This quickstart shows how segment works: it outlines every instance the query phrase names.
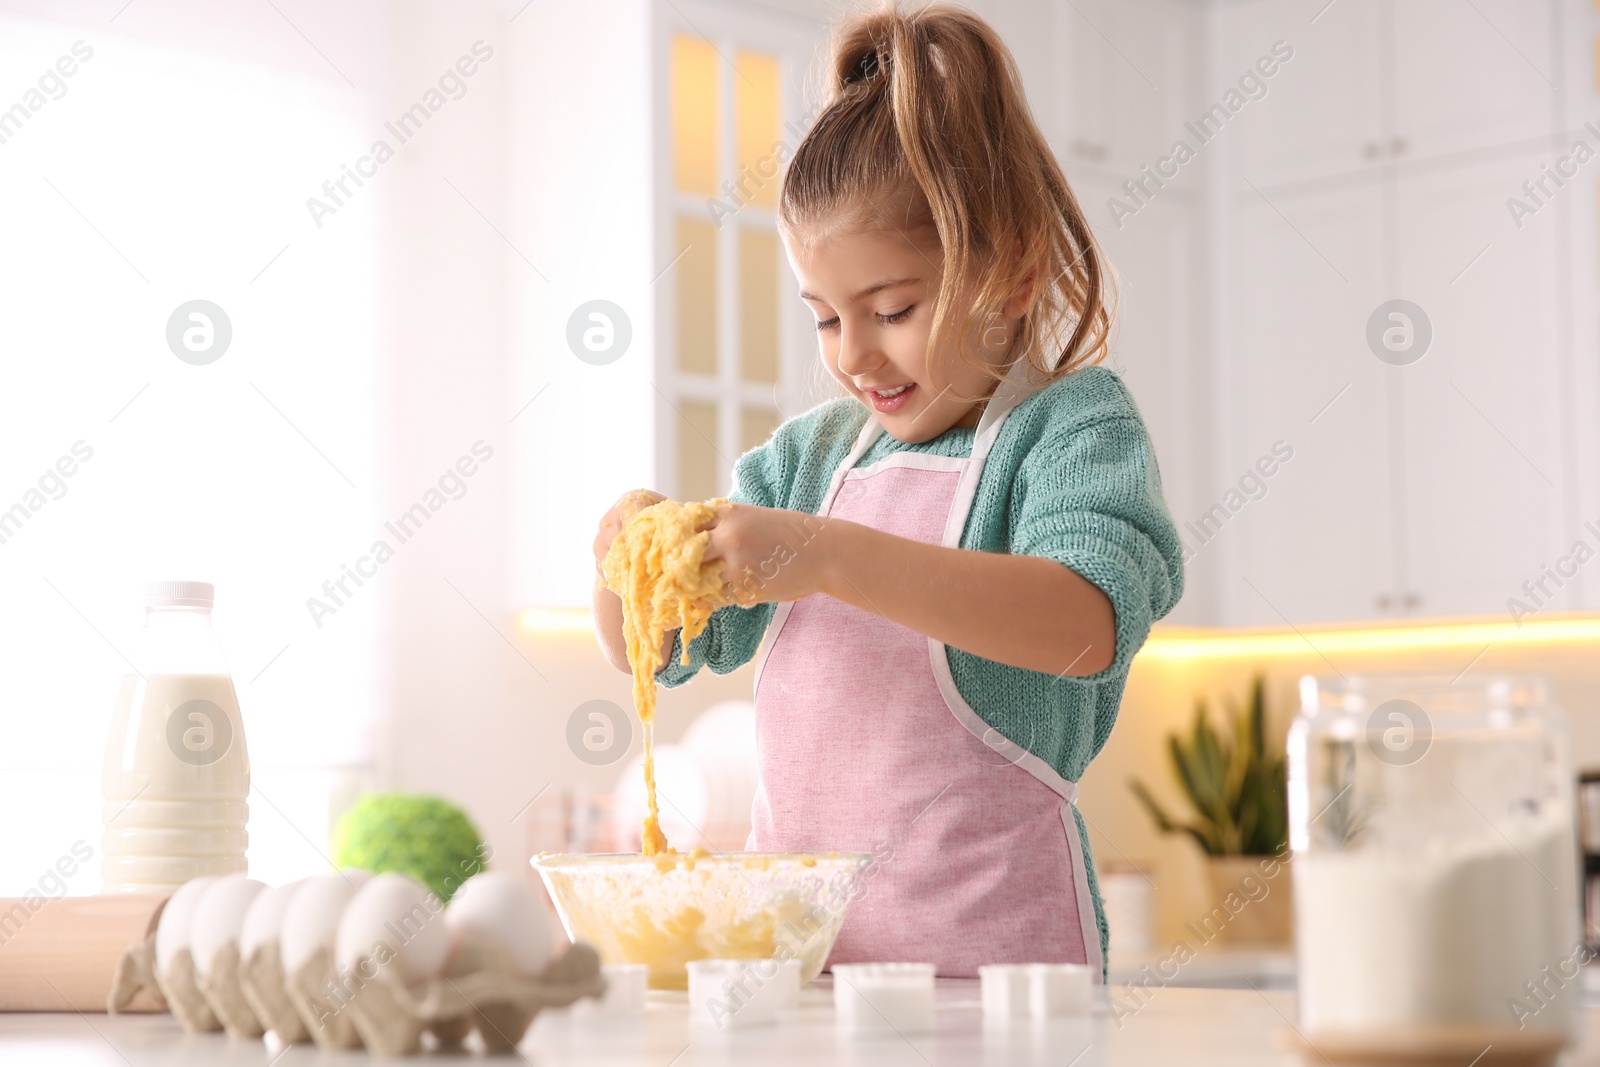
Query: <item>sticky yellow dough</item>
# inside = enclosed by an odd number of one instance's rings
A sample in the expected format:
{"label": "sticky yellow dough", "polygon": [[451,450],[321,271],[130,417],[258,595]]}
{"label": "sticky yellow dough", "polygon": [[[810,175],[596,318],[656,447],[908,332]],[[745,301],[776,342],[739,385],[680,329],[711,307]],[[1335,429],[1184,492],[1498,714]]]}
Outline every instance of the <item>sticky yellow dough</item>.
{"label": "sticky yellow dough", "polygon": [[683,662],[688,663],[688,643],[703,631],[713,611],[732,602],[722,577],[720,561],[702,562],[709,539],[708,526],[728,501],[716,499],[704,502],[665,501],[640,508],[628,521],[612,543],[601,567],[606,586],[621,597],[626,650],[633,677],[633,701],[643,729],[647,813],[643,824],[642,851],[647,856],[673,852],[659,826],[653,755],[653,724],[656,698],[655,675],[661,666],[661,648],[665,634],[676,627],[682,629]]}
{"label": "sticky yellow dough", "polygon": [[[607,929],[624,959],[648,964],[648,986],[661,989],[687,989],[686,963],[703,958],[759,960],[773,959],[786,943],[802,962],[807,981],[821,970],[825,950],[831,946],[831,938],[815,937],[796,942],[795,931],[819,928],[819,907],[799,897],[785,897],[736,919],[727,916],[709,917],[704,909],[690,905],[666,912],[659,905],[626,900],[608,901],[605,906]],[[677,869],[691,875],[696,869],[696,860],[708,854],[697,849],[689,854],[659,855],[655,866],[663,876]],[[767,870],[771,859],[764,856],[745,861],[741,866],[751,870]],[[701,868],[701,877],[708,881],[719,874]],[[814,855],[801,857],[804,866],[815,866]],[[722,871],[720,877],[733,877],[729,871]]]}
{"label": "sticky yellow dough", "polygon": [[[628,960],[644,961],[649,968],[648,983],[651,988],[687,989],[686,963],[705,958],[745,960],[771,960],[785,943],[785,926],[798,928],[814,917],[816,909],[800,900],[784,900],[741,920],[719,924],[709,923],[703,910],[688,906],[662,922],[643,906],[636,906],[613,919],[613,935]],[[802,963],[810,963],[816,949],[803,943]],[[821,960],[816,960],[814,970],[820,971]]]}

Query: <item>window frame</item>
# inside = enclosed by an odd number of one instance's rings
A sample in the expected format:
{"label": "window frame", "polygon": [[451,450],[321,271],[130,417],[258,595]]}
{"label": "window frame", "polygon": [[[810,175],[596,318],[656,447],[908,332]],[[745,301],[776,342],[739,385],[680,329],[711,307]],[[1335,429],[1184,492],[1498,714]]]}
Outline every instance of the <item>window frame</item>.
{"label": "window frame", "polygon": [[[711,0],[658,0],[655,10],[653,85],[653,261],[661,272],[652,287],[655,328],[655,481],[660,491],[677,499],[685,495],[679,452],[680,403],[699,402],[715,405],[717,412],[717,495],[730,492],[734,462],[742,452],[742,413],[750,407],[775,411],[780,422],[813,403],[805,372],[816,351],[810,314],[796,296],[798,286],[785,258],[778,263],[777,382],[772,385],[742,380],[740,358],[740,228],[777,233],[775,210],[748,202],[718,222],[710,213],[710,203],[677,189],[672,120],[672,41],[678,33],[708,41],[718,51],[718,184],[738,175],[733,58],[742,49],[774,56],[778,64],[780,169],[806,130],[805,79],[826,29],[823,24],[779,12],[752,13],[749,9]],[[713,376],[680,371],[678,355],[677,222],[683,215],[716,225],[715,278],[717,366]]]}

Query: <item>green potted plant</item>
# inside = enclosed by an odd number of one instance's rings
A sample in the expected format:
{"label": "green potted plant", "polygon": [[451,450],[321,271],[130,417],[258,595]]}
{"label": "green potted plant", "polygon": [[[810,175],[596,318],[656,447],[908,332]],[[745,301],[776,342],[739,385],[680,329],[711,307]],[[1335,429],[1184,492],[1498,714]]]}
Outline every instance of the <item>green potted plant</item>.
{"label": "green potted plant", "polygon": [[1187,833],[1204,852],[1215,905],[1212,911],[1190,923],[1193,935],[1234,945],[1286,943],[1291,934],[1290,878],[1285,847],[1288,827],[1286,757],[1277,745],[1269,751],[1265,735],[1264,678],[1256,676],[1244,707],[1230,701],[1222,733],[1212,727],[1204,700],[1197,701],[1193,722],[1187,734],[1168,735],[1168,753],[1174,774],[1191,811],[1184,817],[1173,817],[1142,782],[1131,778],[1129,786],[1163,833]]}

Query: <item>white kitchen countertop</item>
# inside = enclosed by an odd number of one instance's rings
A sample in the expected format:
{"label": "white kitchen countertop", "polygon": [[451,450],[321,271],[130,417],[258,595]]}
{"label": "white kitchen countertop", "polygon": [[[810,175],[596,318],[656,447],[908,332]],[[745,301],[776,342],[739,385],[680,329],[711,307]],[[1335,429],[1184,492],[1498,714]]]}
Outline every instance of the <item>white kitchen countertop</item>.
{"label": "white kitchen countertop", "polygon": [[[685,994],[652,993],[645,1018],[631,1025],[572,1020],[563,1012],[542,1014],[520,1046],[523,1059],[537,1067],[596,1065],[615,1067],[689,1067],[700,1064],[863,1064],[917,1067],[937,1065],[1049,1064],[1053,1067],[1147,1067],[1289,1065],[1298,1061],[1280,1050],[1275,1035],[1295,1016],[1294,994],[1274,991],[1110,987],[1125,1014],[1119,1019],[1104,1002],[1093,1017],[1036,1025],[1024,1019],[999,1030],[984,1027],[975,980],[939,980],[937,1033],[912,1037],[848,1038],[836,1032],[827,977],[805,989],[801,1009],[765,1030],[690,1036]],[[365,1052],[324,1053],[309,1045],[284,1049],[220,1035],[186,1035],[170,1015],[0,1014],[0,1063],[120,1067],[333,1067],[373,1062]],[[1587,1011],[1587,1040],[1572,1064],[1600,1064],[1600,1009]],[[512,1056],[496,1059],[461,1053],[426,1053],[411,1062],[431,1064],[522,1063]]]}
{"label": "white kitchen countertop", "polygon": [[[1194,988],[1256,989],[1292,991],[1295,987],[1296,966],[1293,951],[1286,949],[1209,947],[1186,962],[1166,985]],[[1111,984],[1148,984],[1173,971],[1171,949],[1140,952],[1118,952],[1114,945],[1110,958],[1109,973]]]}

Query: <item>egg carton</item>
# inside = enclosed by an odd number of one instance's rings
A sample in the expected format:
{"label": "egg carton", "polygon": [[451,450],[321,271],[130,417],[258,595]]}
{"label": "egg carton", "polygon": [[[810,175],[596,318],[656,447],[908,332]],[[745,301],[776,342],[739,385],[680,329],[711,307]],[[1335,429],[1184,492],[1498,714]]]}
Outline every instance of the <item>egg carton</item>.
{"label": "egg carton", "polygon": [[376,974],[356,988],[347,1008],[367,1048],[386,1056],[417,1052],[422,1032],[428,1029],[442,1044],[460,1040],[473,1029],[490,1052],[505,1052],[517,1046],[540,1009],[568,1006],[583,997],[600,997],[606,988],[598,954],[588,944],[574,944],[533,977],[516,974],[504,946],[488,940],[464,941],[446,973],[419,986],[402,982],[396,964],[365,956],[353,969],[356,974]]}
{"label": "egg carton", "polygon": [[190,950],[180,948],[163,973],[156,967],[154,936],[124,952],[115,974],[107,1010],[115,1014],[144,989],[159,994],[183,1027],[192,1033],[225,1030],[236,1037],[257,1037],[270,1028],[285,1043],[312,1041],[325,1050],[364,1048],[384,1056],[418,1053],[425,1032],[444,1048],[462,1043],[475,1029],[489,1052],[505,1052],[518,1045],[541,1008],[566,1007],[583,997],[601,998],[606,987],[597,952],[587,944],[572,944],[534,976],[517,974],[505,947],[489,939],[474,938],[463,941],[444,974],[421,983],[406,984],[393,958],[367,956],[342,975],[325,949],[319,949],[293,974],[285,975],[274,942],[260,947],[241,966],[236,946],[225,947],[213,960],[210,979],[201,986]]}
{"label": "egg carton", "polygon": [[289,994],[278,941],[267,941],[253,950],[240,967],[238,976],[242,994],[262,1027],[273,1032],[285,1044],[303,1043],[313,1039]]}
{"label": "egg carton", "polygon": [[284,977],[283,993],[302,1023],[301,1030],[323,1050],[359,1049],[363,1043],[352,1016],[344,1011],[345,1004],[329,994],[338,975],[331,951],[319,947],[302,965]]}
{"label": "egg carton", "polygon": [[[173,1011],[172,1006],[163,993],[155,976],[156,966],[156,935],[153,927],[143,941],[125,950],[116,966],[107,1002],[107,1014],[115,1014],[128,1007],[141,992],[148,994],[160,1010]],[[192,982],[192,960],[190,970]]]}
{"label": "egg carton", "polygon": [[281,965],[277,964],[277,944],[271,944],[271,964],[277,968],[278,983],[269,983],[266,971],[257,972],[263,980],[254,990],[239,962],[237,945],[224,946],[213,961],[211,980],[202,984],[189,947],[179,949],[164,972],[156,964],[156,937],[153,930],[144,941],[126,950],[117,962],[106,1010],[113,1015],[126,1008],[142,992],[152,995],[160,1006],[175,1016],[184,1029],[195,1034],[225,1030],[235,1037],[258,1037],[271,1028],[286,1042],[305,1041],[309,1038],[293,1007],[284,996]]}
{"label": "egg carton", "polygon": [[[156,966],[155,937],[153,931],[145,941],[126,950],[118,962],[107,1003],[108,1014],[115,1014],[125,1008],[142,992],[152,994],[161,1005],[178,1019],[185,1030],[196,1033],[222,1031],[223,1023],[213,1002],[202,989],[192,955],[188,948],[179,949],[164,972]],[[241,1036],[260,1036],[262,1031],[251,1018],[249,1025],[253,1030]],[[234,1004],[230,999],[221,1010],[237,1020],[230,1010]]]}

